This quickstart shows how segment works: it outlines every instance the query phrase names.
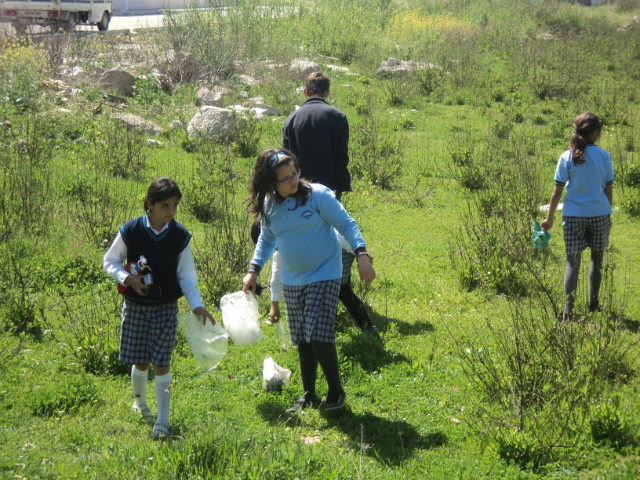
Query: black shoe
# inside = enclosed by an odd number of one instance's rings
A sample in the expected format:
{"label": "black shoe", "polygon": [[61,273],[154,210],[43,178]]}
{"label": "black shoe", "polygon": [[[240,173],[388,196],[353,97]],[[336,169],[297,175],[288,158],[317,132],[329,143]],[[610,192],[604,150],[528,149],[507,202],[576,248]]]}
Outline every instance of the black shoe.
{"label": "black shoe", "polygon": [[595,305],[589,305],[588,308],[589,313],[602,312],[602,307],[600,303],[596,301]]}
{"label": "black shoe", "polygon": [[342,409],[345,405],[346,399],[346,394],[343,390],[343,392],[334,393],[332,392],[328,394],[327,399],[325,403],[325,411],[333,411]]}
{"label": "black shoe", "polygon": [[310,396],[306,394],[302,394],[304,395],[297,400],[296,400],[292,406],[285,411],[288,413],[293,414],[300,411],[308,406],[318,402],[316,395]]}
{"label": "black shoe", "polygon": [[373,325],[364,330],[364,332],[374,337],[378,342],[382,343],[382,340],[380,335],[378,331],[377,330],[376,326]]}

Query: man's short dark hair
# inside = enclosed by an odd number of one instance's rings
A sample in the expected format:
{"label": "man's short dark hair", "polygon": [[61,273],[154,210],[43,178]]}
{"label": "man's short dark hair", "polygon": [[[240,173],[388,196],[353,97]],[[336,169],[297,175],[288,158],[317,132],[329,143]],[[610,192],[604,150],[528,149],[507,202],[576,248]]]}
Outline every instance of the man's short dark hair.
{"label": "man's short dark hair", "polygon": [[307,96],[312,96],[316,95],[323,96],[329,91],[330,87],[330,77],[326,73],[322,72],[315,72],[306,77],[304,85],[307,91]]}

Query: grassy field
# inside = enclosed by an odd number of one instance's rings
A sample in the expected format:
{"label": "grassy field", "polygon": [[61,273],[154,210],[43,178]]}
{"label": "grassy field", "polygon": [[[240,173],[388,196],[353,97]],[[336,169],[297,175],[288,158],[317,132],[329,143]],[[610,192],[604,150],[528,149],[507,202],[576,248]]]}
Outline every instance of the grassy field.
{"label": "grassy field", "polygon": [[[640,179],[638,121],[640,90],[640,6],[630,1],[591,9],[563,2],[460,0],[400,3],[326,0],[312,4],[273,3],[272,16],[248,3],[221,17],[215,10],[171,14],[166,28],[129,37],[84,37],[37,43],[9,38],[0,48],[0,478],[218,478],[233,479],[532,478],[633,479],[640,475],[638,352],[640,313],[639,249]],[[139,215],[146,187],[157,176],[172,176],[184,191],[177,218],[191,231],[201,293],[208,308],[216,307],[221,295],[239,290],[252,251],[243,201],[256,152],[279,143],[282,121],[304,98],[294,90],[302,83],[285,68],[266,69],[263,60],[287,63],[298,56],[349,67],[351,74],[332,72],[331,103],[347,113],[351,129],[351,163],[354,191],[342,197],[346,208],[357,221],[375,261],[378,278],[370,288],[357,285],[384,340],[381,345],[359,332],[342,306],[338,306],[337,345],[348,408],[334,415],[315,408],[291,417],[284,412],[301,393],[296,348],[280,349],[274,326],[263,324],[264,339],[246,348],[232,345],[218,368],[208,373],[197,365],[180,330],[172,364],[171,439],[153,442],[150,428],[134,414],[128,366],[117,362],[120,300],[113,282],[101,271],[101,259],[121,222]],[[531,243],[532,222],[546,217],[538,207],[549,202],[557,158],[567,147],[574,117],[587,109],[602,117],[605,127],[599,144],[611,153],[616,173],[612,234],[602,295],[604,312],[587,315],[588,253],[583,258],[576,323],[558,322],[565,260],[560,220],[555,224],[549,248],[537,253]],[[196,111],[195,90],[221,83],[227,85],[226,104],[237,104],[260,94],[282,114],[261,123],[250,122],[218,140],[193,140],[169,122],[179,119],[186,125]],[[136,90],[122,107],[91,84],[91,74],[121,63],[138,75]],[[261,363],[267,354],[294,374],[281,396],[263,392]],[[149,146],[146,135],[126,130],[111,116],[124,110],[162,125],[161,146]],[[398,79],[374,77],[375,68],[389,56],[437,65]],[[81,65],[86,73],[74,83],[81,91],[64,102],[51,78],[75,82],[59,70]],[[188,51],[196,64],[191,79],[172,69],[168,59]],[[235,72],[249,72],[261,82],[257,88],[232,83]],[[268,293],[261,300],[262,319],[268,312]],[[318,394],[326,394],[321,372]],[[151,380],[148,400],[155,412]],[[51,112],[62,106],[73,114]]]}

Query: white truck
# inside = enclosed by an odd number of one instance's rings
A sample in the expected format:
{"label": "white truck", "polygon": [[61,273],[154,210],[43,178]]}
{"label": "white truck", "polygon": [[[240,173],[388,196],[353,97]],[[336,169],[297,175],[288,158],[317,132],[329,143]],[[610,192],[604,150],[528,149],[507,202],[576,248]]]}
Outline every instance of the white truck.
{"label": "white truck", "polygon": [[70,33],[78,24],[91,25],[96,25],[100,31],[107,31],[112,13],[112,2],[108,0],[0,0],[0,22],[11,23],[14,27],[18,35],[24,35],[29,25],[49,26],[52,32],[57,32],[60,28]]}

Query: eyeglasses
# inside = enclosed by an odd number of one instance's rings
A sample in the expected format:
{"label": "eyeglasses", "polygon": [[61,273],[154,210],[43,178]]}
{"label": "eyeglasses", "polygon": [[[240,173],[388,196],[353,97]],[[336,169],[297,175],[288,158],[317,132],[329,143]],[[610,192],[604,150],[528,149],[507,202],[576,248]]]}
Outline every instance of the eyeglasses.
{"label": "eyeglasses", "polygon": [[297,172],[296,172],[290,177],[286,178],[282,180],[277,180],[278,183],[283,184],[284,184],[293,180],[299,177],[299,173]]}

